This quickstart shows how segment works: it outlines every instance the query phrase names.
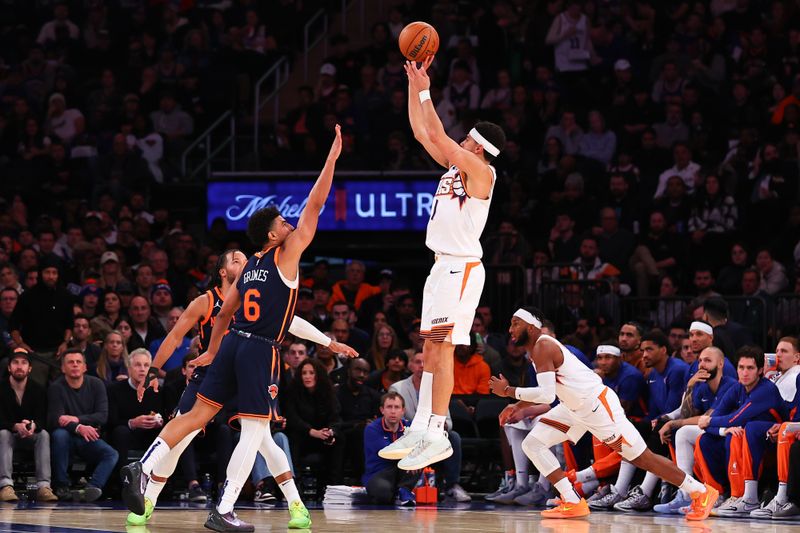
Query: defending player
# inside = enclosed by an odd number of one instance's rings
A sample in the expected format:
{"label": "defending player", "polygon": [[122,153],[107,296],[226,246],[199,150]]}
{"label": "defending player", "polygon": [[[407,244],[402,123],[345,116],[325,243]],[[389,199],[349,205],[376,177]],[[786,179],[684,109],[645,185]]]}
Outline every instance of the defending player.
{"label": "defending player", "polygon": [[[324,167],[310,194],[296,229],[284,219],[274,207],[260,209],[248,220],[248,237],[263,249],[249,259],[238,279],[225,296],[225,301],[213,327],[208,351],[195,361],[200,365],[215,362],[210,367],[197,395],[198,400],[190,412],[171,421],[144,455],[141,463],[134,463],[122,469],[127,483],[122,495],[133,512],[144,511],[142,483],[165,455],[189,433],[201,428],[241,389],[238,404],[242,430],[240,440],[231,457],[219,505],[210,514],[205,526],[216,531],[254,531],[254,526],[238,519],[232,508],[253,465],[256,452],[260,451],[289,503],[289,528],[308,528],[311,524],[308,513],[299,497],[285,454],[274,442],[269,431],[269,422],[277,413],[280,358],[277,349],[286,333],[295,307],[299,282],[299,259],[315,235],[319,214],[329,194],[336,160],[341,152],[341,129],[336,125],[336,136]],[[348,347],[336,344],[336,349],[352,356],[357,354]],[[326,339],[309,338],[321,344],[330,344],[330,339]],[[235,326],[225,335],[235,312]]]}
{"label": "defending player", "polygon": [[668,482],[680,487],[693,497],[687,520],[702,520],[707,518],[718,496],[717,490],[685,474],[666,458],[656,455],[648,449],[644,440],[634,426],[629,422],[616,394],[602,383],[600,377],[585,366],[557,340],[541,333],[542,319],[537,309],[523,307],[514,313],[509,331],[513,342],[524,342],[537,373],[538,387],[530,388],[511,387],[505,379],[492,377],[489,384],[493,393],[522,400],[516,405],[521,408],[535,404],[549,404],[557,397],[561,402],[539,420],[523,443],[524,450],[535,466],[559,491],[561,497],[556,508],[541,512],[544,518],[573,518],[585,516],[590,513],[587,503],[575,491],[550,448],[567,440],[575,442],[588,431],[638,467],[654,473]]}
{"label": "defending player", "polygon": [[426,71],[432,60],[432,56],[420,67],[408,61],[405,67],[409,82],[409,119],[416,138],[436,162],[448,169],[440,179],[435,195],[427,228],[426,244],[436,255],[436,261],[425,283],[423,297],[421,334],[425,339],[423,350],[425,365],[420,388],[418,409],[411,426],[405,435],[379,452],[380,457],[387,459],[400,459],[399,468],[406,470],[420,469],[452,455],[452,449],[443,429],[453,387],[453,356],[455,345],[469,345],[469,333],[484,284],[485,273],[481,262],[482,250],[479,240],[487,219],[495,180],[495,169],[490,165],[505,145],[505,135],[499,125],[479,121],[460,145],[448,137],[437,115],[430,97],[430,80]]}

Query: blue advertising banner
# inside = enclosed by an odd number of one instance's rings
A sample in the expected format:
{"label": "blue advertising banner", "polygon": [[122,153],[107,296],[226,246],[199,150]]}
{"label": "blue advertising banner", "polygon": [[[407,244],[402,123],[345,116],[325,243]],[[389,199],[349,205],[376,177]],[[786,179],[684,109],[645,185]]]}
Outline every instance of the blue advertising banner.
{"label": "blue advertising banner", "polygon": [[[419,180],[348,180],[335,182],[328,198],[320,215],[318,229],[322,231],[425,231],[437,182],[428,178]],[[305,206],[308,193],[313,185],[313,181],[276,181],[256,181],[212,182],[207,185],[207,225],[219,217],[224,218],[230,230],[245,230],[250,216],[258,209],[275,204],[288,221],[295,225]]]}

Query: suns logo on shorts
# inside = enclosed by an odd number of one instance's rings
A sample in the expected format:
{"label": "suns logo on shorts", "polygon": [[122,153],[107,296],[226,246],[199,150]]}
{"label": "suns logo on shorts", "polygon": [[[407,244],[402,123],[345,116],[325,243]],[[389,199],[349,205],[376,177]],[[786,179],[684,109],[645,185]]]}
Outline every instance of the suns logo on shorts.
{"label": "suns logo on shorts", "polygon": [[467,198],[468,197],[466,193],[461,174],[460,172],[456,172],[454,176],[443,176],[440,180],[435,196],[450,196],[450,198],[459,200],[459,206],[463,205]]}
{"label": "suns logo on shorts", "polygon": [[279,390],[277,385],[273,384],[270,384],[268,388],[268,392],[272,400],[273,400],[277,397],[278,393]]}

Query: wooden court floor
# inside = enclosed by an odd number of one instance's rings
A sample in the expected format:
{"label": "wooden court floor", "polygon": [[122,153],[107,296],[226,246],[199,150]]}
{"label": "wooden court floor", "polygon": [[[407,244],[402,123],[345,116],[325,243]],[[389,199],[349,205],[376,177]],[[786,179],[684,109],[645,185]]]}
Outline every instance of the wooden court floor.
{"label": "wooden court floor", "polygon": [[[649,514],[594,513],[585,520],[542,520],[537,511],[520,508],[496,507],[490,504],[474,503],[442,505],[438,508],[405,509],[368,507],[350,508],[315,508],[311,511],[313,523],[312,531],[354,533],[445,532],[451,531],[520,533],[527,532],[576,533],[616,533],[719,532],[730,533],[761,532],[800,532],[800,521],[782,522],[711,518],[703,523],[688,523],[681,517],[666,517]],[[23,504],[16,506],[6,504],[0,505],[0,533],[79,533],[85,531],[143,533],[168,533],[184,531],[206,531],[203,526],[208,510],[199,505],[183,504],[157,510],[148,527],[125,526],[126,513],[118,503],[106,502],[100,505],[68,504],[27,506]],[[288,516],[285,507],[259,506],[248,505],[237,508],[241,518],[255,524],[258,532],[286,531]]]}

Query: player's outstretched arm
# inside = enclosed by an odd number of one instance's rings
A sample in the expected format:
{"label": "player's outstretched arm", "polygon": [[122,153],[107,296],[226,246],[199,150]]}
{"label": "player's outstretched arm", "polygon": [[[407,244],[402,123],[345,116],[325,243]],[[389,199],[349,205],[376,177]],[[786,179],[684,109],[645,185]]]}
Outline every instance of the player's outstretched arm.
{"label": "player's outstretched arm", "polygon": [[345,344],[336,342],[319,330],[311,323],[300,317],[295,315],[289,327],[289,332],[297,337],[308,340],[325,347],[329,347],[336,353],[340,353],[352,358],[358,356],[358,352],[351,347]]}
{"label": "player's outstretched arm", "polygon": [[431,141],[427,134],[427,130],[424,123],[422,105],[419,98],[418,91],[413,88],[411,79],[409,76],[408,99],[408,109],[409,121],[415,138],[423,147],[432,158],[441,166],[448,168],[449,164],[447,159]]}
{"label": "player's outstretched arm", "polygon": [[227,331],[234,314],[240,306],[241,301],[238,287],[238,283],[242,272],[240,272],[225,295],[225,299],[222,307],[216,317],[209,341],[209,346],[207,352],[195,359],[195,363],[199,366],[205,366],[210,364],[215,358],[220,346],[222,339]]}
{"label": "player's outstretched arm", "polygon": [[[299,219],[296,229],[287,237],[283,248],[279,266],[297,262],[305,249],[309,246],[315,234],[317,228],[319,215],[330,193],[336,162],[341,152],[342,143],[341,132],[341,126],[337,124],[334,129],[336,133],[324,166],[309,194],[306,205]],[[290,273],[281,268],[285,276]],[[282,261],[285,256],[286,262]]]}
{"label": "player's outstretched arm", "polygon": [[[461,171],[467,193],[476,198],[485,199],[489,197],[492,186],[492,175],[485,161],[474,153],[463,148],[447,135],[430,98],[416,97],[421,100],[422,118],[422,124],[431,143],[446,160],[449,164],[457,166]],[[420,68],[414,62],[407,62],[405,68],[413,91],[419,95],[420,92],[429,91],[430,81],[426,70],[433,58],[429,57]]]}
{"label": "player's outstretched arm", "polygon": [[145,391],[148,387],[152,387],[158,393],[158,382],[157,373],[172,355],[183,338],[191,329],[194,325],[202,319],[209,306],[210,294],[204,293],[193,300],[181,315],[175,325],[165,338],[158,350],[151,365],[151,369],[145,382],[137,388],[137,398],[141,402]]}

